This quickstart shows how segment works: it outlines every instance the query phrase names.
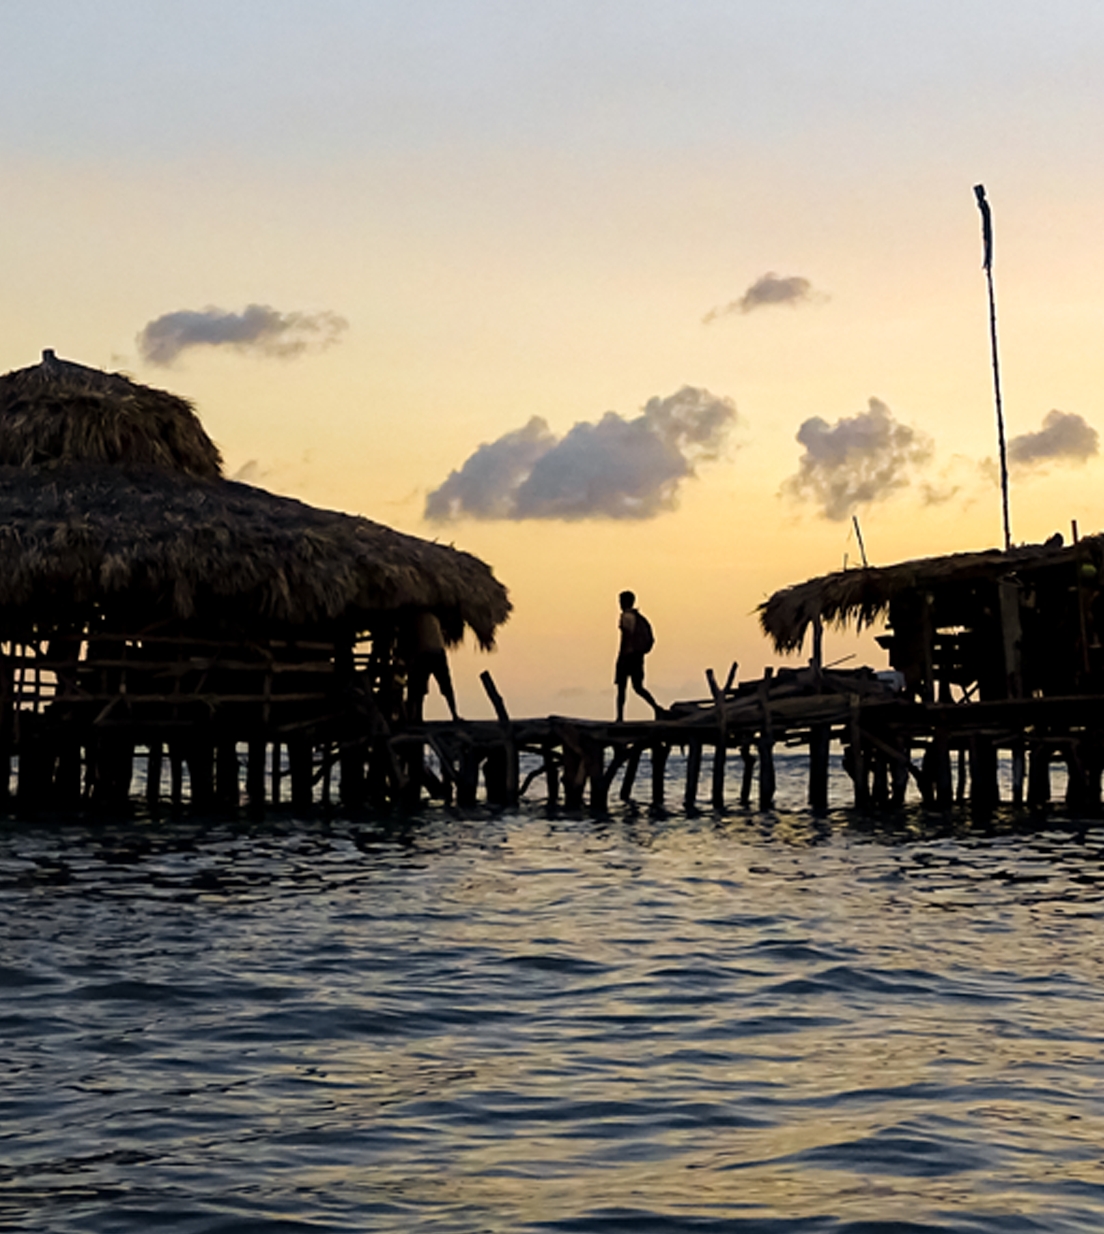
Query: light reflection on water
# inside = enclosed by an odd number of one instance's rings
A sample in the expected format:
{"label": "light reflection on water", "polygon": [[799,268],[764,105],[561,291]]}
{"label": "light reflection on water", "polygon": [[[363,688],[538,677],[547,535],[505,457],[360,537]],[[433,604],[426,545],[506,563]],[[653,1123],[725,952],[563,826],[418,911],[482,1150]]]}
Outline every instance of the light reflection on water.
{"label": "light reflection on water", "polygon": [[797,760],[783,761],[779,812],[655,816],[629,807],[607,817],[428,813],[416,819],[8,825],[0,835],[0,1040],[6,1076],[0,1099],[0,1228],[76,1231],[490,1230],[575,1231],[1104,1230],[1103,827],[999,818],[991,825],[907,813],[890,823],[803,812]]}

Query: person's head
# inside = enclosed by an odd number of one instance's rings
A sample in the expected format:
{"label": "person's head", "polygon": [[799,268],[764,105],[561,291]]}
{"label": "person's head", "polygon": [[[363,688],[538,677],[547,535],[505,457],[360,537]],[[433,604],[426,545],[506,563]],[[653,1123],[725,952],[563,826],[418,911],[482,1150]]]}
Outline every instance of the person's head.
{"label": "person's head", "polygon": [[619,595],[620,608],[624,611],[628,611],[634,607],[636,598],[635,593],[630,590],[624,590]]}

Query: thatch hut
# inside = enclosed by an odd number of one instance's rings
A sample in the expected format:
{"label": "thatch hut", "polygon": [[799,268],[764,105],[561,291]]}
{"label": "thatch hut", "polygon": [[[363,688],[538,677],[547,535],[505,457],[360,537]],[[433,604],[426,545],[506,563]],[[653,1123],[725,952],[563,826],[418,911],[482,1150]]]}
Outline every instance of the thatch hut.
{"label": "thatch hut", "polygon": [[290,731],[308,738],[349,720],[350,699],[377,724],[394,718],[390,691],[397,645],[419,611],[435,613],[450,644],[469,632],[487,649],[511,609],[505,589],[483,562],[463,552],[401,533],[362,518],[320,509],[223,478],[220,454],[185,399],[58,358],[47,350],[40,364],[0,376],[0,681],[3,737],[27,749],[22,733],[35,728],[88,751],[113,724],[139,743],[158,725],[171,734],[203,732],[205,741],[259,740]]}
{"label": "thatch hut", "polygon": [[1100,635],[1104,628],[1104,537],[1095,534],[1065,547],[1059,534],[1044,544],[907,561],[886,567],[844,570],[787,587],[773,594],[759,609],[761,626],[779,652],[798,652],[810,631],[817,646],[823,626],[864,628],[884,619],[890,628],[877,641],[888,650],[891,666],[903,673],[909,692],[925,700],[1045,697],[1104,692],[1104,655]]}

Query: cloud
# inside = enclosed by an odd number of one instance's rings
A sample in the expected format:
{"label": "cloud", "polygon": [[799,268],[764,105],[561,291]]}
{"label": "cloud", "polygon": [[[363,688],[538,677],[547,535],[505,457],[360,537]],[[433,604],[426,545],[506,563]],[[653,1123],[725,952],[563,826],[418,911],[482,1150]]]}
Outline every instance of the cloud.
{"label": "cloud", "polygon": [[680,483],[694,474],[697,463],[716,457],[737,417],[734,403],[703,389],[687,386],[667,398],[652,397],[638,417],[628,420],[611,411],[596,422],[578,422],[563,438],[557,438],[542,418],[534,416],[526,425],[480,447],[427,498],[424,517],[436,522],[467,517],[510,520],[541,519],[577,520],[589,518],[646,519],[675,507]]}
{"label": "cloud", "polygon": [[1041,430],[1012,437],[1008,444],[1009,465],[1019,470],[1027,470],[1051,463],[1068,464],[1082,464],[1099,453],[1099,437],[1097,431],[1078,414],[1052,410],[1044,418]]}
{"label": "cloud", "polygon": [[[806,450],[799,460],[798,471],[783,483],[783,492],[792,498],[815,500],[829,520],[844,520],[860,505],[883,499],[910,483],[910,470],[925,465],[932,456],[931,440],[911,426],[896,421],[887,405],[875,397],[869,399],[868,410],[852,417],[842,418],[832,426],[819,416],[805,420],[795,437]],[[941,495],[935,490],[924,495],[927,500],[939,500]]]}
{"label": "cloud", "polygon": [[760,308],[783,304],[793,306],[803,303],[811,303],[828,299],[821,293],[815,293],[808,279],[800,276],[781,277],[772,272],[768,272],[755,281],[740,298],[710,310],[703,318],[703,324],[709,324],[721,317],[736,313],[746,314]]}
{"label": "cloud", "polygon": [[136,342],[142,359],[151,365],[170,366],[182,352],[194,346],[231,347],[239,351],[284,358],[296,356],[308,350],[322,350],[338,342],[349,325],[345,319],[330,311],[311,314],[296,312],[282,313],[267,305],[250,304],[240,314],[209,306],[202,310],[180,310],[165,314],[147,323],[137,336]]}

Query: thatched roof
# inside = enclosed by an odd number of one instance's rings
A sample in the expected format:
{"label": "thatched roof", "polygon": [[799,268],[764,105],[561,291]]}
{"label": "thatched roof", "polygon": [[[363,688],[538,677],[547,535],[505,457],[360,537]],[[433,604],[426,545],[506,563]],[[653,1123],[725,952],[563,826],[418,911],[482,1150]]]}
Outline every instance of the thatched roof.
{"label": "thatched roof", "polygon": [[779,653],[799,651],[810,623],[818,617],[825,623],[842,627],[853,621],[859,630],[888,613],[890,603],[896,596],[909,591],[1025,574],[1078,560],[1091,553],[1098,561],[1104,549],[1104,537],[1092,536],[1083,538],[1078,545],[1028,545],[1006,551],[993,550],[911,560],[884,567],[843,570],[787,587],[775,593],[758,608],[761,626]]}
{"label": "thatched roof", "polygon": [[202,478],[218,478],[221,474],[221,456],[188,402],[172,394],[141,385],[120,374],[112,374],[60,359],[47,349],[41,363],[0,376],[0,463],[22,467],[57,466],[80,463],[159,467]]}
{"label": "thatched roof", "polygon": [[120,618],[131,628],[163,619],[234,624],[244,630],[340,623],[365,631],[382,612],[422,606],[436,611],[449,641],[457,641],[467,625],[486,648],[511,609],[507,593],[486,564],[466,553],[402,533],[362,518],[325,510],[221,478],[218,454],[187,403],[119,377],[48,359],[41,366],[0,377],[0,638],[19,637],[102,613]]}

